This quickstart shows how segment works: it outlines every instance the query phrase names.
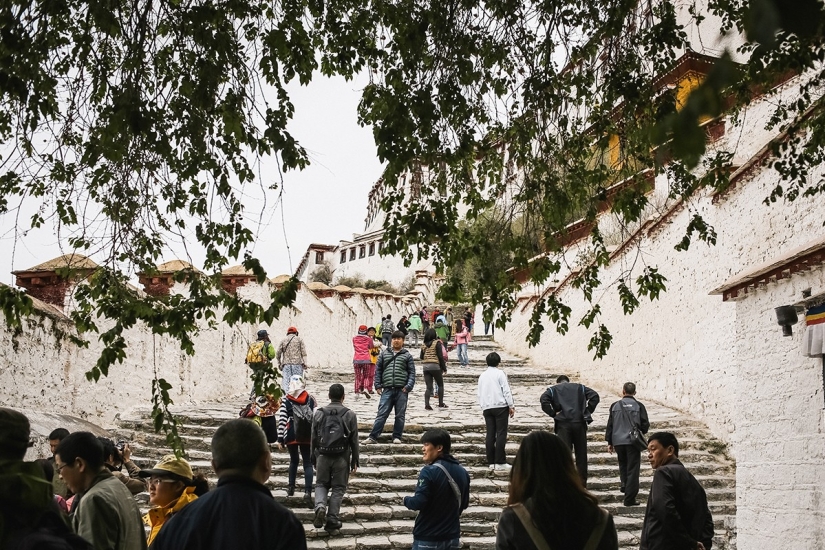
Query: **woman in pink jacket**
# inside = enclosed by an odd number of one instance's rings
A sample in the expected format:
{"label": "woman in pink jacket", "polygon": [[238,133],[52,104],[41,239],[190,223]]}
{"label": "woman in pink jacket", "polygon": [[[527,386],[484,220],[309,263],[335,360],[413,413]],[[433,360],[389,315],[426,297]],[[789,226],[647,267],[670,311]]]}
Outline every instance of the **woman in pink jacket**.
{"label": "woman in pink jacket", "polygon": [[468,343],[470,335],[469,329],[465,326],[461,320],[456,320],[456,324],[455,341],[457,348],[458,359],[461,366],[468,366],[469,362],[468,353]]}
{"label": "woman in pink jacket", "polygon": [[372,398],[370,389],[372,385],[369,379],[370,368],[372,365],[370,350],[373,346],[373,339],[367,335],[367,326],[361,325],[358,329],[358,334],[352,338],[353,343],[354,353],[353,363],[355,372],[355,377],[354,390],[357,397],[360,392],[368,398]]}

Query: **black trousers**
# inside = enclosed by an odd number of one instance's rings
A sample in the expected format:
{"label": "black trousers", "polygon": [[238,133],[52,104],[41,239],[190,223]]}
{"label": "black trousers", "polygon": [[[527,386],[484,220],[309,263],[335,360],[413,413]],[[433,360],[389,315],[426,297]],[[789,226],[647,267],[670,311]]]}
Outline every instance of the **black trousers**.
{"label": "black trousers", "polygon": [[587,457],[587,425],[583,422],[557,422],[555,424],[555,433],[575,454],[575,461],[577,469],[583,484],[586,488],[588,474]]}
{"label": "black trousers", "polygon": [[277,416],[272,416],[268,417],[261,417],[261,428],[265,433],[267,440],[267,442],[271,444],[277,442],[277,426],[278,420]]}
{"label": "black trousers", "polygon": [[443,375],[441,370],[435,370],[433,371],[424,371],[424,376],[426,388],[425,393],[425,406],[430,406],[430,398],[433,393],[433,378],[438,385],[439,389],[438,397],[439,401],[439,405],[443,405],[444,391]]}
{"label": "black trousers", "polygon": [[487,463],[491,465],[494,464],[506,464],[506,458],[505,448],[509,421],[509,408],[505,406],[500,408],[485,409],[483,412],[486,426],[486,439],[485,439]]}
{"label": "black trousers", "polygon": [[639,492],[639,486],[640,464],[641,451],[632,445],[616,445],[614,448],[617,454],[619,466],[621,487],[625,487],[624,498],[624,503],[627,504],[634,502]]}

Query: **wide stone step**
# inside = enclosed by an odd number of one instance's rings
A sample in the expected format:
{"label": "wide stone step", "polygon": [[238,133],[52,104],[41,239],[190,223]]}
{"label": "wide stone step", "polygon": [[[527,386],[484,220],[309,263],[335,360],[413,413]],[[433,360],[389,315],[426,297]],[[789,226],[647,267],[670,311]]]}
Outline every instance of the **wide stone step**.
{"label": "wide stone step", "polygon": [[[360,453],[359,461],[362,466],[420,466],[422,461],[420,452],[382,452],[378,449]],[[691,472],[696,473],[703,465],[707,465],[715,470],[725,468],[718,461],[717,457],[705,451],[687,449],[680,454],[680,459]],[[161,449],[143,448],[136,445],[134,461],[142,467],[151,465],[169,452]],[[456,451],[455,455],[464,465],[475,466],[483,466],[487,465],[486,454],[481,448],[475,452],[471,449],[466,452]],[[590,468],[594,468],[599,465],[610,465],[617,468],[617,460],[615,455],[605,452],[588,454],[588,463]],[[199,450],[189,450],[187,454],[191,463],[208,465],[212,455],[207,451]],[[272,459],[274,464],[286,464],[290,461],[286,453],[273,453]],[[512,452],[508,452],[508,461],[512,462],[512,458],[515,453],[516,446],[508,446]],[[643,472],[649,469],[644,463],[642,467]],[[375,445],[369,447],[379,447]]]}
{"label": "wide stone step", "polygon": [[[452,446],[453,454],[470,453],[485,453],[485,433],[469,432],[454,435]],[[381,443],[368,445],[362,444],[361,452],[374,452],[378,450],[394,453],[414,453],[421,450],[421,445],[408,436],[405,443],[399,444]],[[182,435],[182,439],[188,452],[195,451],[210,451],[211,435]],[[165,436],[151,433],[136,439],[133,448],[152,448],[165,450],[166,443]],[[683,451],[690,450],[699,450],[712,451],[716,449],[712,442],[698,437],[680,439],[680,446]],[[601,433],[591,432],[587,443],[588,455],[607,452],[607,445]],[[515,456],[523,438],[532,430],[524,430],[508,434],[508,441],[505,448],[508,455]],[[641,462],[645,462],[645,455]]]}
{"label": "wide stone step", "polygon": [[[486,434],[486,427],[479,409],[472,409],[471,413],[476,420],[472,421],[461,421],[440,417],[437,409],[429,414],[430,422],[410,421],[411,409],[418,407],[423,408],[423,389],[418,396],[416,388],[411,396],[407,411],[408,420],[405,425],[405,435],[420,434],[436,425],[450,432],[452,436],[458,437],[466,433]],[[177,416],[182,425],[181,433],[185,435],[211,435],[217,427],[225,422],[238,417],[238,412],[244,405],[246,401],[239,401],[209,414],[181,412]],[[517,413],[517,417],[509,423],[508,434],[525,434],[534,430],[553,429],[553,419],[546,415],[539,415],[536,421]],[[695,420],[683,417],[651,421],[651,431],[695,429],[706,432],[706,426]],[[147,434],[154,434],[153,421],[147,417],[121,419],[117,432],[131,436],[131,432]],[[368,406],[370,414],[359,414],[359,431],[366,435],[371,429],[379,399],[374,398],[367,402],[363,401],[357,406]],[[588,427],[588,438],[603,438],[606,427],[606,415],[599,414]],[[455,405],[455,410],[446,409],[443,413],[459,413],[463,415],[469,412]],[[384,433],[392,432],[392,416],[384,427]],[[470,388],[456,386],[453,393],[457,394]],[[472,386],[473,398],[476,386]],[[540,408],[537,402],[535,407]]]}

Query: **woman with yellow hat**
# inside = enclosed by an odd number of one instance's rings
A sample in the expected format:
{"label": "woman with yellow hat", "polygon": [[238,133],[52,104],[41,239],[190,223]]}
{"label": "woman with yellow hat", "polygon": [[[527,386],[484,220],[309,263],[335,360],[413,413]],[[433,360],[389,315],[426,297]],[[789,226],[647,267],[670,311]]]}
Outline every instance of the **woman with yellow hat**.
{"label": "woman with yellow hat", "polygon": [[140,470],[139,477],[148,478],[149,496],[149,502],[152,507],[143,518],[145,524],[150,527],[147,544],[151,545],[161,528],[169,518],[208,490],[208,485],[205,478],[201,475],[194,476],[191,468],[187,461],[176,457],[173,453],[165,456],[151,469]]}

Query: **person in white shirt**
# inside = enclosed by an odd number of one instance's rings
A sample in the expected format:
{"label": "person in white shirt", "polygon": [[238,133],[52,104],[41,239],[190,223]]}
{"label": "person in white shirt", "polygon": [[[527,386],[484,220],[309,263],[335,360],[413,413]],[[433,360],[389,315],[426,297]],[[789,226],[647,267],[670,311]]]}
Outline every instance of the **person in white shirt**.
{"label": "person in white shirt", "polygon": [[506,463],[505,449],[509,419],[513,417],[515,412],[514,403],[506,374],[498,368],[501,358],[495,351],[487,355],[486,360],[488,367],[480,376],[478,382],[478,400],[484,416],[486,427],[486,456],[490,470],[510,470],[510,465]]}

